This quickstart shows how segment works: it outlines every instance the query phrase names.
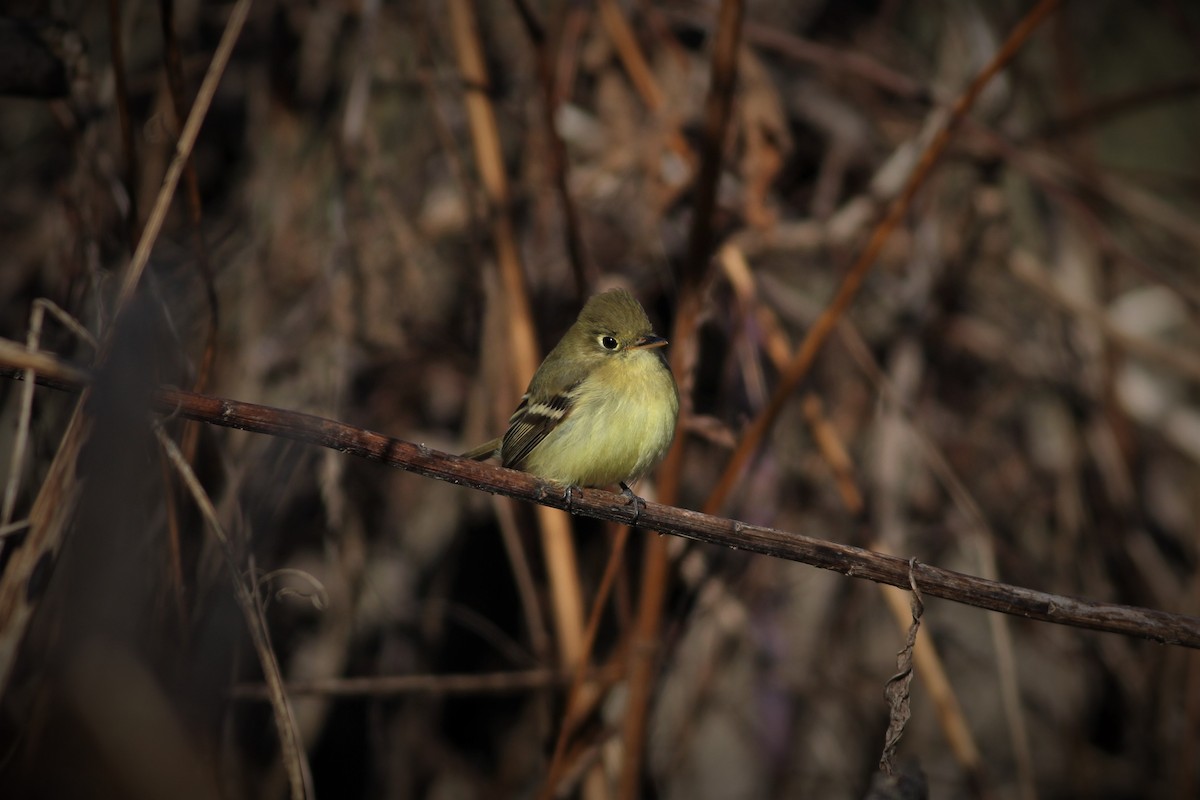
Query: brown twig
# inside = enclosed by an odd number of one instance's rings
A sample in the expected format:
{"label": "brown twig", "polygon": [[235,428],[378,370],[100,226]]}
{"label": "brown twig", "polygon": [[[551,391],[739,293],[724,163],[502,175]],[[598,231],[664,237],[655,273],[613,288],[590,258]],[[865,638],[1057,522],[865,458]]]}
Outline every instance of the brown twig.
{"label": "brown twig", "polygon": [[281,754],[288,777],[292,797],[296,800],[313,797],[311,772],[293,708],[285,689],[281,670],[270,640],[269,629],[264,616],[260,596],[257,591],[252,592],[243,576],[246,570],[231,540],[225,531],[207,494],[176,444],[158,427],[155,431],[160,445],[179,474],[219,545],[229,570],[235,598],[242,612],[264,675],[279,737]]}
{"label": "brown twig", "polygon": [[[704,137],[686,260],[680,279],[680,301],[672,336],[671,368],[682,388],[681,420],[685,425],[691,413],[691,366],[696,350],[695,337],[702,305],[702,291],[709,269],[715,235],[716,191],[722,165],[737,76],[737,59],[744,8],[742,0],[723,0],[719,8],[709,90],[706,99]],[[624,755],[618,797],[628,800],[638,797],[647,718],[657,669],[659,633],[668,580],[669,561],[665,541],[658,537],[646,540],[639,602],[630,651],[629,698],[623,727]],[[666,503],[676,502],[683,463],[684,436],[678,434],[660,472],[660,496]]]}
{"label": "brown twig", "polygon": [[547,144],[545,165],[555,189],[563,215],[563,230],[568,258],[575,279],[576,299],[581,306],[595,277],[583,240],[577,208],[569,190],[569,165],[566,149],[555,122],[558,109],[557,78],[555,72],[557,47],[525,0],[513,0],[534,49],[537,74],[542,94],[540,109],[543,135]]}
{"label": "brown twig", "polygon": [[[204,349],[192,388],[195,392],[205,393],[216,357],[219,308],[214,275],[209,257],[208,246],[202,231],[203,209],[198,177],[189,153],[184,163],[184,178],[189,219],[192,226],[195,263],[203,286],[209,318],[205,336]],[[175,116],[174,128],[178,130],[188,115],[188,111],[181,51],[175,24],[174,0],[160,0],[161,24],[164,41],[164,57],[172,110]],[[189,462],[194,461],[198,438],[198,428],[189,425],[182,438],[182,449]]]}
{"label": "brown twig", "polygon": [[[538,351],[524,276],[511,217],[511,192],[505,171],[495,110],[485,90],[490,85],[476,19],[470,0],[452,0],[449,4],[450,20],[459,67],[464,80],[466,105],[479,174],[490,205],[492,236],[508,322],[511,365],[516,385],[525,386],[532,377],[538,364]],[[583,613],[582,589],[579,585],[577,560],[567,518],[538,510],[538,520],[542,544],[550,578],[559,653],[564,664],[574,664],[582,657]]]}
{"label": "brown twig", "polygon": [[[914,655],[916,669],[934,706],[939,723],[953,753],[968,775],[978,782],[982,759],[936,646],[926,629],[919,631]],[[811,392],[804,395],[802,409],[817,448],[833,473],[843,506],[853,517],[859,517],[865,509],[865,500],[854,473],[851,457],[831,421],[826,417],[819,397]],[[753,305],[759,325],[773,335],[768,338],[766,349],[775,365],[781,370],[790,359],[791,349],[773,313],[767,306],[756,301],[757,291],[749,268],[737,247],[727,243],[722,249],[721,262],[725,274],[743,303]],[[843,321],[840,329],[852,355],[866,372],[878,392],[897,406],[890,385],[865,345],[848,322]],[[907,593],[891,586],[879,585],[883,598],[902,629],[908,628],[911,620]],[[894,554],[878,535],[870,546],[876,551]],[[936,463],[944,463],[931,444],[926,443],[927,458]]]}
{"label": "brown twig", "polygon": [[605,30],[639,95],[651,112],[660,113],[665,105],[665,98],[641,49],[623,10],[614,0],[598,0],[598,13]]}
{"label": "brown twig", "polygon": [[176,145],[176,152],[170,164],[129,266],[123,276],[117,302],[118,312],[128,302],[137,286],[148,262],[150,253],[162,228],[173,197],[221,78],[249,12],[253,0],[239,0],[234,7]]}
{"label": "brown twig", "polygon": [[489,214],[493,242],[509,320],[510,354],[517,384],[524,386],[532,376],[538,364],[536,338],[532,324],[527,290],[511,218],[511,191],[505,170],[495,110],[487,94],[490,83],[475,16],[470,0],[451,0],[448,6],[458,64],[464,83],[464,96],[478,172],[490,205]]}
{"label": "brown twig", "polygon": [[[466,165],[459,156],[450,124],[441,110],[444,104],[441,97],[439,82],[432,78],[431,70],[424,69],[419,72],[420,83],[429,98],[430,115],[434,130],[453,180],[460,188],[471,224],[468,228],[477,234],[467,237],[472,257],[477,264],[486,263],[485,243],[479,233],[486,228],[486,220],[478,203],[472,201],[475,191]],[[532,648],[539,659],[548,658],[551,642],[544,615],[538,601],[528,557],[520,540],[514,509],[498,500],[495,504],[503,545],[508,555]],[[417,18],[421,27],[418,38],[422,60],[434,64],[434,58],[429,38],[425,31],[428,22],[419,14]],[[498,403],[504,392],[492,391],[497,400],[493,408],[498,420],[505,420],[511,406]],[[499,375],[503,365],[499,365],[491,375]]]}
{"label": "brown twig", "polygon": [[552,659],[552,641],[544,612],[539,600],[539,589],[530,564],[529,556],[522,542],[516,509],[513,504],[495,497],[493,501],[502,543],[506,551],[523,614],[531,648],[539,663],[550,663]]}
{"label": "brown twig", "polygon": [[800,381],[807,375],[818,352],[842,315],[852,302],[888,238],[908,210],[917,192],[923,185],[949,144],[953,133],[990,80],[1009,63],[1041,22],[1058,7],[1060,0],[1042,0],[1014,29],[989,63],[971,83],[953,106],[946,122],[925,150],[900,194],[891,204],[883,220],[876,226],[868,243],[844,279],[836,295],[809,331],[772,395],[771,400],[746,431],[704,506],[711,514],[720,509],[736,486],[749,459],[755,453]]}
{"label": "brown twig", "polygon": [[[16,651],[40,595],[39,577],[44,571],[43,566],[52,563],[66,535],[74,505],[78,497],[78,484],[74,477],[77,459],[91,424],[77,406],[31,511],[30,534],[9,563],[0,586],[0,693],[4,689]],[[251,0],[239,0],[232,11],[197,98],[182,132],[173,157],[117,294],[115,317],[130,301],[148,262],[150,253],[164,222],[185,163],[195,143],[199,130],[249,11]],[[113,13],[109,24],[115,24],[117,15]]]}
{"label": "brown twig", "polygon": [[[578,515],[630,525],[636,513],[639,527],[697,541],[804,563],[853,577],[908,589],[911,564],[905,559],[834,542],[647,501],[637,512],[623,495],[597,489],[575,489],[569,503],[560,487],[527,474],[433,450],[427,446],[389,437],[323,417],[164,387],[154,394],[153,405],[158,412],[333,449],[431,478],[572,512]],[[918,563],[911,571],[925,595],[1025,618],[1200,649],[1200,618],[1158,610],[1086,600],[1019,587]],[[0,339],[0,372],[18,379],[30,356],[21,344]],[[79,370],[53,367],[38,372],[50,376],[58,387],[85,388],[75,380]],[[36,354],[42,364],[55,361],[44,354]]]}
{"label": "brown twig", "polygon": [[[847,49],[843,46],[831,46],[799,37],[785,30],[749,21],[745,24],[745,40],[759,50],[774,52],[794,60],[811,64],[826,70],[858,78],[897,96],[918,101],[927,101],[931,98],[928,89],[916,80],[877,61],[866,54]],[[675,8],[663,8],[658,10],[666,19],[704,28],[708,22],[697,11]]]}
{"label": "brown twig", "polygon": [[[1172,274],[1161,264],[1141,258],[1112,233],[1089,202],[1080,197],[1079,187],[1073,186],[1074,177],[1056,161],[1052,161],[1035,147],[1022,147],[972,119],[963,127],[970,132],[971,138],[997,154],[1039,186],[1046,195],[1070,214],[1076,217],[1104,252],[1124,263],[1150,281],[1161,284],[1178,294],[1194,313],[1200,313],[1200,289]],[[1113,206],[1117,204],[1110,199],[1102,186],[1089,186],[1087,194],[1098,194]]]}
{"label": "brown twig", "polygon": [[639,44],[631,26],[622,9],[614,0],[599,0],[597,9],[600,21],[641,100],[652,113],[660,116],[659,124],[663,126],[664,140],[669,149],[690,165],[693,161],[690,147],[675,121],[663,118],[667,104],[665,96]]}
{"label": "brown twig", "polygon": [[[209,377],[216,358],[218,320],[218,303],[215,284],[202,227],[203,211],[198,178],[190,156],[185,161],[184,177],[189,220],[192,228],[195,264],[204,289],[209,316],[204,345],[192,390],[201,393],[207,390]],[[181,50],[176,29],[174,0],[159,0],[161,29],[164,43],[164,61],[173,117],[172,131],[179,131],[188,113]],[[169,543],[169,553],[175,604],[181,623],[186,617],[180,531],[176,499],[172,491],[165,495]],[[184,424],[180,438],[182,451],[188,463],[194,463],[201,426],[193,421]],[[163,476],[170,486],[170,471]],[[186,631],[186,625],[180,624],[179,631]]]}
{"label": "brown twig", "polygon": [[[567,742],[576,729],[582,717],[584,683],[587,677],[586,660],[582,660],[575,668],[565,702],[563,716],[551,759],[539,797],[546,800],[552,797],[558,784],[558,778],[562,771]],[[584,652],[590,656],[593,649],[603,612],[620,571],[630,531],[629,526],[619,525],[612,540],[608,562],[595,595],[585,631]]]}

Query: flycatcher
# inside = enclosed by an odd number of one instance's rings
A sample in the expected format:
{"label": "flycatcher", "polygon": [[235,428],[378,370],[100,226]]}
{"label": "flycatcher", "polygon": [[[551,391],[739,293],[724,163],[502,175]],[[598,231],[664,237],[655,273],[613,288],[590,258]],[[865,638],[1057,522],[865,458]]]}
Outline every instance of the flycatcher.
{"label": "flycatcher", "polygon": [[502,438],[491,441],[463,455],[481,461],[498,454],[503,464],[570,487],[602,487],[620,484],[624,490],[662,460],[671,444],[676,426],[679,403],[677,386],[660,350],[668,341],[656,335],[640,303],[626,290],[614,289],[591,297],[577,319],[536,371]]}

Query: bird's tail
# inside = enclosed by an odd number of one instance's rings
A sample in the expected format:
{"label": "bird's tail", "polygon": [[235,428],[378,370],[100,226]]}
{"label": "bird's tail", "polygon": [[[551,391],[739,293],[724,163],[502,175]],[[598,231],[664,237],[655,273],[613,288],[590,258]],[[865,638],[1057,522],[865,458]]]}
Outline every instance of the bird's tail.
{"label": "bird's tail", "polygon": [[499,454],[502,441],[500,438],[496,438],[474,448],[461,454],[461,457],[474,460],[485,461]]}

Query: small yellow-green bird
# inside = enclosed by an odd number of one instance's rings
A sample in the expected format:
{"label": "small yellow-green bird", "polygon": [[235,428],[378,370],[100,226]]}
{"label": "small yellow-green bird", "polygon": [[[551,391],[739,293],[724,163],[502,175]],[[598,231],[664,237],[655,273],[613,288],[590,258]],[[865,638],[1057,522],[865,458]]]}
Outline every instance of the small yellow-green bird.
{"label": "small yellow-green bird", "polygon": [[629,486],[663,459],[674,437],[679,405],[678,388],[659,348],[668,343],[656,334],[640,303],[626,290],[616,289],[595,295],[585,304],[576,321],[537,369],[503,436],[463,454],[480,461],[498,454],[504,465],[571,487],[603,487],[618,484],[629,494]]}

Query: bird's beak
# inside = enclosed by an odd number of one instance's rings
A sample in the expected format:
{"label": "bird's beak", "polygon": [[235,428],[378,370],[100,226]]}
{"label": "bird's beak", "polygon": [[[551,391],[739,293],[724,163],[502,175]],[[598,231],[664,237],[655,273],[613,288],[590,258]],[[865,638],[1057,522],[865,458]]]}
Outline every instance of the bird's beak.
{"label": "bird's beak", "polygon": [[666,339],[655,335],[644,335],[635,340],[629,349],[652,349],[662,347],[668,343]]}

